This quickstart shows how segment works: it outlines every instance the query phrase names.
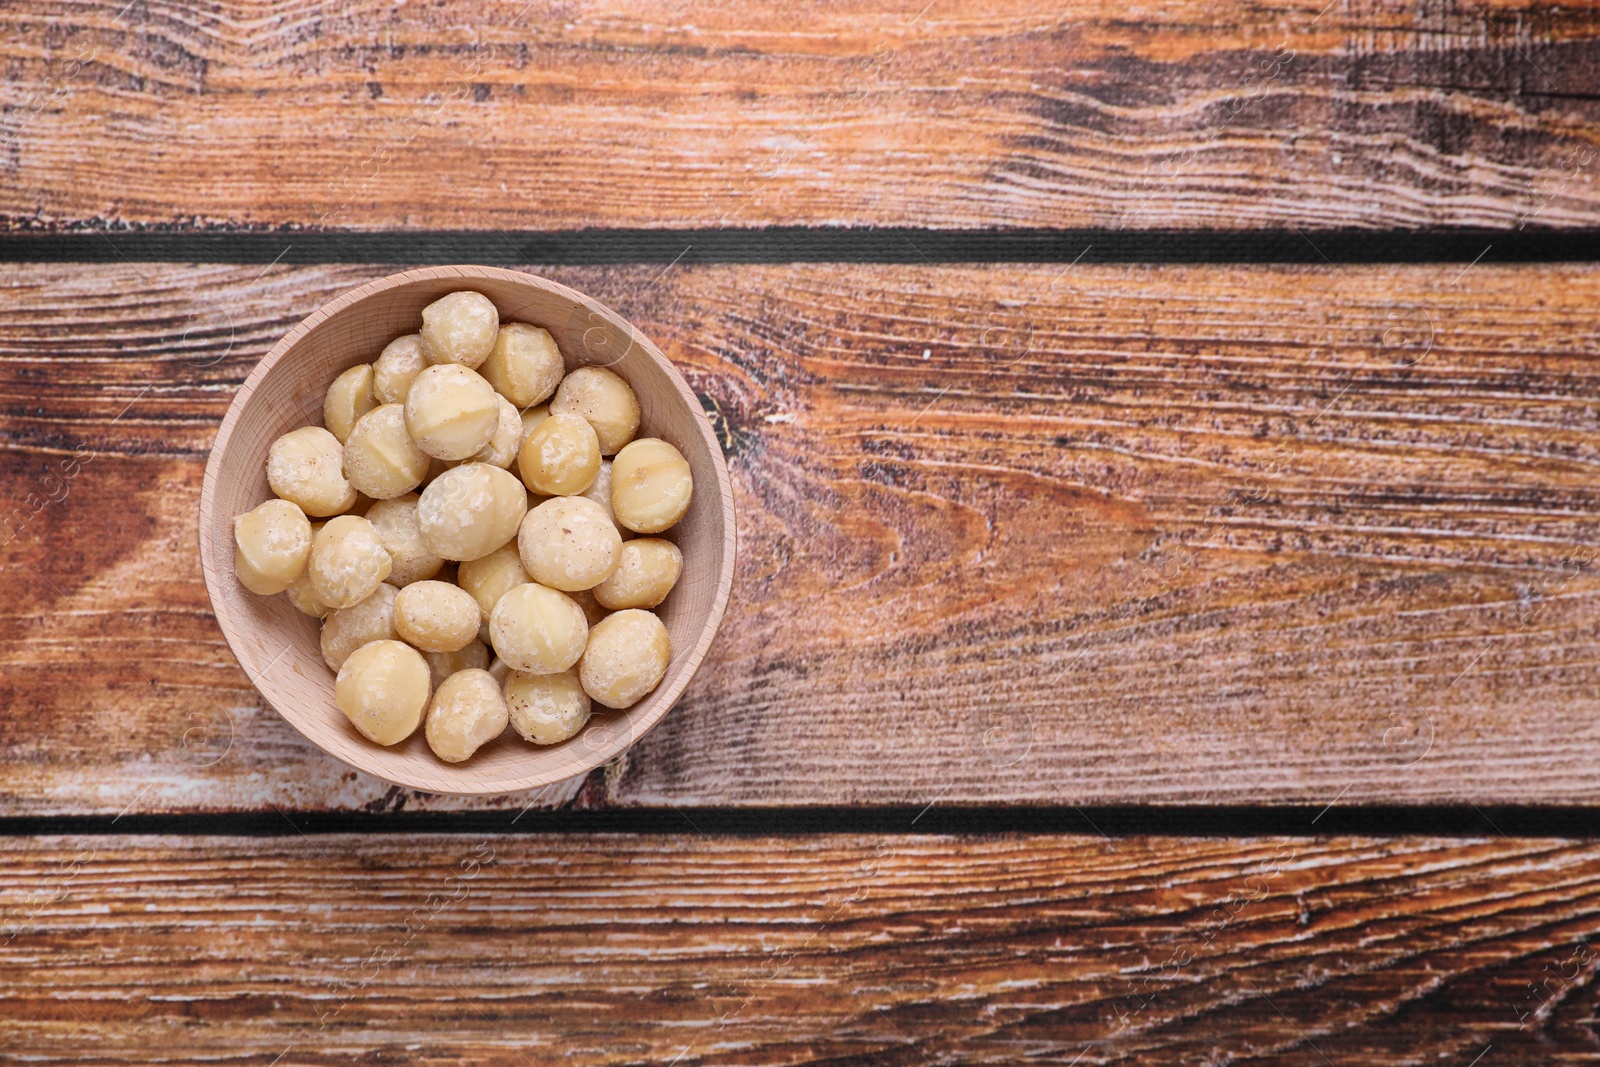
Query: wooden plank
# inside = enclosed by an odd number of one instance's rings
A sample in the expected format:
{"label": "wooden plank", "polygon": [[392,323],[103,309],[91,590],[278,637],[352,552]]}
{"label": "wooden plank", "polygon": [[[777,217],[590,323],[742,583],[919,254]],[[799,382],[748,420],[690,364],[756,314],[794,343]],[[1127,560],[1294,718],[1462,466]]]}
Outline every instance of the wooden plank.
{"label": "wooden plank", "polygon": [[[677,709],[595,784],[594,802],[654,805],[1021,803],[1596,803],[1595,555],[1600,439],[1592,310],[1600,300],[1600,269],[1580,266],[1323,268],[817,267],[589,268],[549,272],[622,310],[673,357],[719,421],[740,507],[736,597],[712,654]],[[0,792],[5,813],[219,810],[438,803],[356,779],[311,751],[259,702],[216,632],[200,581],[193,524],[205,448],[234,388],[276,334],[372,267],[7,267],[13,313],[0,326],[0,512],[24,523],[0,551],[11,597],[1,617]],[[76,477],[49,481],[47,470],[86,450]]]}
{"label": "wooden plank", "polygon": [[311,2],[188,6],[52,1],[0,6],[6,74],[0,117],[0,226],[25,229],[94,226],[513,228],[809,225],[1048,226],[1128,228],[1591,227],[1595,221],[1600,17],[1591,8],[1534,0],[1415,6],[1363,0],[1327,6],[1320,0],[1218,5],[1193,0],[1131,9],[1111,0],[1042,8],[1028,0],[917,0],[846,8],[814,0],[764,11],[745,3],[683,4],[677,0],[392,4]]}
{"label": "wooden plank", "polygon": [[181,1063],[291,1064],[468,1063],[1076,1063],[1468,1063],[1492,1045],[1494,1064],[1592,1063],[1596,952],[1587,942],[1600,918],[1600,847],[1553,840],[1183,839],[846,837],[706,838],[691,836],[384,837],[5,840],[0,953],[2,1063]]}

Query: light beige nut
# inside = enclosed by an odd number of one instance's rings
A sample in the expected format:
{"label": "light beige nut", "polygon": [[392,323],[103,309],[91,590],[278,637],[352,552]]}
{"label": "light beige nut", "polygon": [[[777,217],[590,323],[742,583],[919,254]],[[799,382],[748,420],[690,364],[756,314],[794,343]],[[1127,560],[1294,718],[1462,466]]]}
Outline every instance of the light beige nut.
{"label": "light beige nut", "polygon": [[330,520],[314,535],[309,564],[312,590],[319,601],[335,609],[353,606],[368,597],[390,573],[392,562],[372,524],[363,517],[346,515]]}
{"label": "light beige nut", "polygon": [[503,397],[498,397],[499,421],[494,434],[488,443],[471,458],[475,461],[488,463],[507,470],[517,461],[522,439],[522,422],[518,409]]}
{"label": "light beige nut", "polygon": [[468,459],[490,442],[499,424],[500,416],[499,399],[487,381],[468,368],[448,363],[425,368],[414,380],[404,405],[406,427],[418,447],[431,456],[451,462]]}
{"label": "light beige nut", "polygon": [[304,572],[310,555],[312,536],[311,525],[300,508],[289,500],[273,499],[232,520],[236,545],[235,566],[237,578],[246,588],[258,594],[269,595],[284,591]]}
{"label": "light beige nut", "polygon": [[580,590],[576,591],[568,591],[567,595],[577,603],[584,612],[588,624],[592,627],[608,614],[608,610],[599,604],[595,598],[592,590]]}
{"label": "light beige nut", "polygon": [[616,522],[612,504],[613,461],[603,460],[592,484],[580,495],[593,501],[600,506],[617,527],[619,534],[625,541],[634,536],[632,532]]}
{"label": "light beige nut", "polygon": [[421,581],[402,588],[395,603],[395,628],[400,637],[421,651],[432,652],[458,651],[477,638],[481,614],[476,601],[468,592],[454,585],[437,581]]}
{"label": "light beige nut", "polygon": [[460,563],[458,571],[458,584],[474,598],[485,621],[490,618],[499,599],[512,588],[533,581],[522,565],[516,542],[512,540],[486,555],[474,560]]}
{"label": "light beige nut", "polygon": [[598,703],[616,709],[629,707],[655,688],[663,678],[670,660],[670,643],[667,630],[657,616],[647,610],[629,609],[609,615],[592,629],[579,669],[580,680],[585,692]]}
{"label": "light beige nut", "polygon": [[360,492],[377,500],[391,499],[412,491],[421,485],[429,470],[430,457],[415,444],[406,425],[403,406],[396,404],[385,404],[371,410],[357,421],[344,447],[343,472],[352,485]]}
{"label": "light beige nut", "polygon": [[521,413],[522,431],[521,441],[525,442],[529,434],[548,417],[550,413],[547,405],[539,405],[527,409]]}
{"label": "light beige nut", "polygon": [[523,482],[529,490],[547,496],[560,496],[581,493],[592,484],[600,468],[601,459],[598,440],[590,424],[577,416],[555,414],[541,422],[526,438],[519,449],[518,466]]}
{"label": "light beige nut", "polygon": [[449,677],[458,672],[471,669],[485,669],[489,664],[490,657],[487,645],[479,640],[474,640],[460,650],[453,652],[432,652],[422,653],[429,667],[432,686],[436,689]]}
{"label": "light beige nut", "polygon": [[693,477],[688,463],[674,446],[660,439],[645,438],[629,443],[614,459],[612,469],[612,511],[617,522],[626,529],[639,533],[659,533],[673,526],[688,509],[693,493]]}
{"label": "light beige nut", "polygon": [[487,671],[495,680],[497,684],[503,686],[512,669],[501,659],[495,657],[490,661]]}
{"label": "light beige nut", "polygon": [[500,735],[508,724],[508,710],[500,685],[487,670],[471,669],[454,673],[437,688],[428,707],[425,722],[425,735],[428,745],[437,756],[447,762],[458,763],[467,760],[482,746]]}
{"label": "light beige nut", "polygon": [[486,555],[507,542],[515,535],[526,512],[527,494],[518,479],[505,470],[484,463],[466,463],[448,470],[423,489],[418,502],[418,521],[422,538],[432,551],[448,560],[471,561]]}
{"label": "light beige nut", "polygon": [[544,402],[554,393],[564,374],[563,360],[555,341],[547,330],[520,321],[501,324],[493,349],[479,370],[499,394],[520,409]]}
{"label": "light beige nut", "polygon": [[496,654],[515,670],[541,674],[556,673],[572,667],[584,652],[588,628],[582,609],[563,593],[536,583],[529,583],[512,588],[499,599],[490,619],[491,644]]}
{"label": "light beige nut", "polygon": [[325,394],[323,407],[324,425],[341,443],[346,441],[357,420],[375,406],[373,390],[373,370],[371,364],[361,364],[346,370],[336,377]]}
{"label": "light beige nut", "polygon": [[602,455],[614,455],[632,440],[639,427],[640,409],[636,396],[625,380],[609,369],[596,367],[578,367],[564,378],[549,405],[552,414],[571,414],[583,417],[595,429]]}
{"label": "light beige nut", "polygon": [[683,559],[681,550],[672,542],[657,538],[639,538],[623,542],[617,567],[607,579],[592,589],[593,596],[600,605],[613,611],[633,608],[654,609],[665,599],[681,576]]}
{"label": "light beige nut", "polygon": [[477,368],[487,359],[494,347],[499,328],[499,316],[496,307],[487,297],[473,291],[459,291],[444,296],[425,307],[422,313],[423,324],[420,334],[420,346],[423,357],[431,364],[457,364],[467,368]]}
{"label": "light beige nut", "polygon": [[299,506],[306,515],[320,517],[341,514],[356,504],[357,493],[342,473],[342,446],[336,437],[324,427],[304,427],[282,435],[270,447],[266,466],[268,482],[274,494]]}
{"label": "light beige nut", "polygon": [[388,499],[376,501],[364,515],[377,531],[381,541],[391,558],[392,566],[387,582],[398,587],[405,587],[415,582],[439,577],[445,561],[430,549],[422,538],[417,516],[418,496],[413,492]]}
{"label": "light beige nut", "polygon": [[559,590],[572,591],[591,588],[608,578],[615,568],[623,542],[615,526],[597,504],[583,497],[555,497],[540,504],[527,513],[518,535],[518,548],[524,567],[533,580]]}
{"label": "light beige nut", "polygon": [[579,733],[590,717],[592,702],[581,686],[576,670],[547,674],[534,674],[512,670],[502,685],[510,722],[521,738],[536,744],[549,745],[564,741]]}
{"label": "light beige nut", "polygon": [[387,746],[397,744],[411,735],[420,723],[430,695],[428,668],[420,653],[399,641],[381,640],[364,645],[350,655],[338,672],[335,683],[335,700],[355,728],[372,742]]}
{"label": "light beige nut", "polygon": [[388,584],[380,584],[370,596],[350,607],[331,611],[324,621],[320,635],[321,653],[330,670],[337,672],[351,653],[362,646],[375,641],[397,639],[394,623],[394,608],[398,591]]}
{"label": "light beige nut", "polygon": [[286,597],[297,610],[311,617],[321,619],[327,616],[332,609],[317,599],[311,587],[308,567],[285,590]]}
{"label": "light beige nut", "polygon": [[374,373],[373,388],[376,400],[383,404],[404,404],[413,380],[428,364],[421,351],[419,334],[412,334],[396,338],[385,347],[373,366]]}

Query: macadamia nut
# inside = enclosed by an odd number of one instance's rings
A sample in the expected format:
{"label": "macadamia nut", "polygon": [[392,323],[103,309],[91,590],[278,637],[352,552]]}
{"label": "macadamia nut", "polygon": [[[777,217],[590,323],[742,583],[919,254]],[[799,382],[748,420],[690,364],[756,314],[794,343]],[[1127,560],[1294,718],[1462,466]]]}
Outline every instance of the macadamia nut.
{"label": "macadamia nut", "polygon": [[602,454],[613,455],[633,439],[640,422],[640,408],[634,392],[621,377],[609,369],[596,367],[578,367],[564,378],[550,404],[551,414],[576,414],[589,422],[596,432]]}
{"label": "macadamia nut", "polygon": [[540,424],[549,417],[550,413],[547,405],[540,405],[521,412],[522,430],[522,441],[525,442],[529,434]]}
{"label": "macadamia nut", "polygon": [[376,400],[382,404],[404,404],[413,380],[429,364],[421,352],[419,335],[413,334],[397,338],[385,347],[373,366],[373,389]]}
{"label": "macadamia nut", "polygon": [[501,687],[486,669],[469,669],[452,674],[435,692],[426,713],[425,736],[431,750],[445,762],[458,763],[469,758],[484,744],[500,736],[508,722],[508,711]]}
{"label": "macadamia nut", "polygon": [[693,493],[693,481],[691,469],[681,453],[668,442],[651,437],[631,442],[616,456],[612,466],[612,510],[617,522],[624,527],[637,533],[660,533],[675,524],[688,509]]}
{"label": "macadamia nut", "polygon": [[335,378],[325,394],[323,409],[325,426],[342,443],[346,441],[356,421],[375,406],[373,390],[373,370],[370,364],[362,364],[348,369]]}
{"label": "macadamia nut", "polygon": [[491,643],[496,654],[515,670],[539,674],[557,673],[573,666],[584,652],[588,628],[582,609],[563,593],[535,583],[515,587],[502,596],[496,606],[490,620]]}
{"label": "macadamia nut", "polygon": [[485,620],[490,618],[499,599],[512,588],[532,581],[523,566],[515,541],[510,541],[494,551],[475,560],[463,562],[459,565],[458,580],[460,586],[474,598]]}
{"label": "macadamia nut", "polygon": [[342,474],[342,445],[332,433],[321,427],[303,427],[280,436],[270,448],[267,463],[267,479],[274,494],[299,506],[306,515],[321,517],[341,514],[356,504],[356,491]]}
{"label": "macadamia nut", "polygon": [[313,538],[309,566],[312,590],[319,601],[335,609],[353,606],[368,597],[390,573],[392,562],[372,524],[363,517],[346,515],[328,521]]}
{"label": "macadamia nut", "polygon": [[423,656],[429,667],[432,686],[436,689],[449,677],[458,672],[471,669],[485,669],[489,666],[490,657],[487,645],[477,639],[455,652],[424,652]]}
{"label": "macadamia nut", "polygon": [[385,404],[373,409],[357,421],[344,447],[343,466],[344,475],[358,491],[377,500],[391,499],[412,491],[421,485],[429,469],[430,457],[415,444],[406,425],[403,406],[396,404]]}
{"label": "macadamia nut", "polygon": [[269,595],[284,591],[304,572],[310,555],[312,535],[311,526],[305,515],[297,505],[285,499],[268,500],[246,514],[235,517],[233,524],[236,545],[235,566],[237,577],[246,588],[258,594]]}
{"label": "macadamia nut", "polygon": [[499,424],[500,412],[497,395],[487,381],[468,368],[451,364],[426,367],[413,381],[404,406],[406,426],[417,446],[429,455],[444,460],[466,460],[490,442]]}
{"label": "macadamia nut", "polygon": [[418,496],[412,493],[374,502],[364,516],[375,528],[384,547],[390,554],[392,566],[387,582],[399,588],[416,582],[439,576],[445,560],[430,549],[422,538],[417,516]]}
{"label": "macadamia nut", "polygon": [[488,443],[471,458],[475,461],[488,463],[501,468],[510,468],[518,457],[522,439],[522,422],[518,409],[503,397],[497,397],[499,409],[499,421],[494,434]]}
{"label": "macadamia nut", "polygon": [[335,683],[335,701],[357,730],[374,743],[387,746],[399,743],[416,731],[428,702],[430,693],[428,668],[420,653],[399,641],[381,640],[364,645],[351,654],[339,670]]}
{"label": "macadamia nut", "polygon": [[576,671],[545,674],[533,674],[512,670],[502,686],[510,723],[520,736],[531,743],[546,745],[559,743],[577,734],[591,717],[591,702],[581,685]]}
{"label": "macadamia nut", "polygon": [[615,613],[602,620],[591,632],[579,669],[583,690],[598,703],[616,709],[629,707],[656,687],[664,676],[670,659],[670,643],[666,628],[652,612],[630,608]]}
{"label": "macadamia nut", "polygon": [[610,576],[616,567],[622,542],[615,526],[598,505],[585,497],[555,497],[540,504],[527,513],[518,535],[518,549],[525,569],[534,581],[564,591],[590,589]]}
{"label": "macadamia nut", "polygon": [[609,460],[603,460],[593,482],[590,486],[579,495],[594,501],[607,515],[617,527],[620,535],[626,540],[632,536],[632,532],[616,523],[611,501],[611,492],[613,463]]}
{"label": "macadamia nut", "polygon": [[431,364],[456,364],[474,370],[488,358],[495,345],[499,327],[499,316],[496,307],[487,297],[473,291],[459,291],[442,297],[425,307],[422,313],[423,324],[420,334],[421,355]]}
{"label": "macadamia nut", "polygon": [[418,521],[422,538],[432,551],[448,560],[471,561],[488,554],[507,542],[515,535],[526,512],[527,496],[522,484],[507,471],[482,463],[466,463],[445,472],[423,490],[418,503]]}
{"label": "macadamia nut", "polygon": [[395,603],[395,628],[401,638],[420,650],[428,652],[447,652],[459,650],[475,639],[479,631],[480,615],[477,603],[471,595],[457,586],[437,581],[421,581],[402,588]]}
{"label": "macadamia nut", "polygon": [[299,611],[308,616],[321,619],[328,615],[331,609],[316,598],[310,584],[309,568],[306,568],[285,590],[286,597]]}
{"label": "macadamia nut", "polygon": [[682,571],[682,552],[675,543],[657,538],[638,538],[622,543],[617,567],[607,579],[594,587],[592,592],[596,601],[606,609],[619,610],[634,608],[653,609],[663,601],[678,581]]}
{"label": "macadamia nut", "polygon": [[549,496],[580,494],[592,484],[599,470],[601,461],[598,438],[588,422],[574,415],[553,414],[533,429],[521,446],[518,457],[518,466],[524,484],[534,492]]}
{"label": "macadamia nut", "polygon": [[398,591],[388,584],[381,584],[368,597],[353,606],[333,611],[328,614],[321,629],[320,642],[323,659],[330,669],[337,672],[351,653],[362,646],[375,641],[396,639],[398,635],[394,625],[394,608]]}
{"label": "macadamia nut", "polygon": [[493,348],[479,370],[499,394],[520,409],[544,402],[554,393],[564,374],[563,360],[554,339],[547,330],[524,323],[510,322],[501,325]]}

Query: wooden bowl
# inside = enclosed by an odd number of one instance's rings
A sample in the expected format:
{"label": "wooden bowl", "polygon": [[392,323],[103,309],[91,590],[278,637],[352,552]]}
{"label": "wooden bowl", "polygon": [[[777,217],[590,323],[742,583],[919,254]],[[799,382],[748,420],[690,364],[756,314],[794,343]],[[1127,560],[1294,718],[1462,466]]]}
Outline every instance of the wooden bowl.
{"label": "wooden bowl", "polygon": [[[735,552],[735,523],[730,482],[718,442],[698,400],[666,357],[623,318],[584,294],[537,276],[497,268],[460,266],[420,269],[386,277],[349,292],[316,311],[274,346],[245,381],[221,424],[206,468],[200,508],[200,552],[207,589],[220,627],[248,677],[278,713],[313,743],[350,766],[401,786],[442,794],[485,795],[533,788],[586,772],[618,755],[659,721],[685,688],[713,640],[730,594]],[[333,699],[334,676],[320,656],[319,621],[300,613],[282,595],[263,597],[248,592],[234,577],[232,519],[272,497],[264,472],[268,449],[279,435],[304,425],[321,425],[322,395],[335,376],[350,366],[374,360],[390,339],[419,330],[424,306],[448,292],[475,289],[496,303],[503,321],[524,321],[550,330],[571,369],[584,364],[610,366],[629,382],[641,403],[641,436],[661,437],[679,448],[691,466],[696,487],[689,511],[667,535],[678,543],[684,557],[681,581],[657,611],[670,635],[672,654],[664,680],[630,710],[611,712],[600,706],[582,733],[554,747],[530,745],[510,730],[462,764],[447,764],[431,754],[420,729],[408,741],[385,749],[357,734]]]}

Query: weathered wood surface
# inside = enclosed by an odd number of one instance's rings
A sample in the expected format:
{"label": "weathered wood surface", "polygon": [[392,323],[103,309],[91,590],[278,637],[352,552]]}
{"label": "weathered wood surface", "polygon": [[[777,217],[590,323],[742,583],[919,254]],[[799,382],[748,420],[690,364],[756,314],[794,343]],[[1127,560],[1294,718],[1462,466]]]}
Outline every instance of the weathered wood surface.
{"label": "weathered wood surface", "polygon": [[[1600,428],[1593,308],[1600,303],[1600,268],[1479,266],[1470,269],[726,267],[557,270],[549,273],[618,307],[676,359],[720,423],[740,509],[736,597],[710,657],[678,708],[590,790],[596,803],[718,806],[779,804],[1404,802],[1596,804],[1600,723],[1595,685]],[[5,814],[426,805],[322,758],[260,703],[212,623],[196,557],[194,518],[206,448],[234,389],[271,341],[329,296],[379,272],[370,267],[4,267],[10,312],[0,324],[0,496],[10,533],[0,552],[9,598],[0,620],[0,808]]]}
{"label": "weathered wood surface", "polygon": [[1600,196],[1594,157],[1600,149],[1600,16],[1591,8],[1541,0],[1405,5],[1363,0],[1218,5],[1197,0],[1135,8],[1110,0],[1042,6],[1029,0],[897,0],[870,6],[686,4],[678,0],[506,0],[399,6],[369,2],[177,5],[115,1],[8,3],[1,6],[0,227],[49,229],[109,225],[531,228],[799,224],[1136,227],[1593,227]]}
{"label": "weathered wood surface", "polygon": [[846,837],[706,838],[686,836],[51,839],[1,841],[0,1063],[279,1064],[768,1063],[1467,1064],[1493,1046],[1485,1065],[1594,1062],[1595,974],[1600,847],[1551,840],[1183,839]]}

